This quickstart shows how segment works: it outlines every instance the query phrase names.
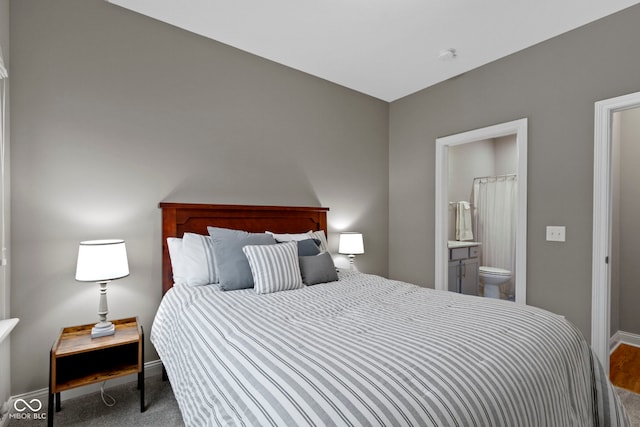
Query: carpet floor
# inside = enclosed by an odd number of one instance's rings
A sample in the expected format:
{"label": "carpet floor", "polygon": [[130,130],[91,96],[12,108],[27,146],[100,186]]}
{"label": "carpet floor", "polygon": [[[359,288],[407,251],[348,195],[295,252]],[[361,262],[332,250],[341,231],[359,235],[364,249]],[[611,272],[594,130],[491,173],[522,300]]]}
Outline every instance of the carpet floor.
{"label": "carpet floor", "polygon": [[[63,401],[61,411],[54,415],[54,426],[97,427],[133,426],[140,427],[179,427],[184,425],[180,412],[169,382],[161,380],[161,375],[147,377],[145,381],[146,403],[146,411],[141,414],[139,404],[139,393],[134,382],[105,389],[107,393],[116,399],[116,404],[111,407],[106,406],[103,402],[99,392]],[[630,419],[633,427],[640,427],[640,394],[616,387],[618,393]],[[38,427],[47,425],[46,420],[23,419],[10,419],[7,427]],[[46,406],[40,411],[46,414]]]}
{"label": "carpet floor", "polygon": [[[146,412],[140,412],[139,393],[135,381],[105,389],[105,391],[116,400],[115,405],[110,407],[103,403],[100,392],[62,401],[61,411],[54,414],[54,426],[71,426],[112,427],[119,426],[154,427],[162,427],[185,426],[169,382],[162,380],[160,375],[156,375],[145,378]],[[8,427],[38,427],[47,425],[46,419],[36,420],[32,419],[9,419]],[[40,413],[46,414],[47,404],[43,402],[44,406]]]}
{"label": "carpet floor", "polygon": [[624,406],[632,426],[635,427],[640,427],[640,394],[635,393],[621,388],[616,387],[616,391],[617,391]]}

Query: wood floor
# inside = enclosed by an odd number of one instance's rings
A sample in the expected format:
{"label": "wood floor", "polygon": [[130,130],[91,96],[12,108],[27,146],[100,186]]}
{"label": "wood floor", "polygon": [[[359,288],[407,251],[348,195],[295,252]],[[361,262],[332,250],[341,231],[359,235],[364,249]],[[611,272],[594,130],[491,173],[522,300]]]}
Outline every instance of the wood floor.
{"label": "wood floor", "polygon": [[636,393],[640,393],[640,347],[637,347],[625,344],[620,344],[610,356],[610,381],[616,386]]}

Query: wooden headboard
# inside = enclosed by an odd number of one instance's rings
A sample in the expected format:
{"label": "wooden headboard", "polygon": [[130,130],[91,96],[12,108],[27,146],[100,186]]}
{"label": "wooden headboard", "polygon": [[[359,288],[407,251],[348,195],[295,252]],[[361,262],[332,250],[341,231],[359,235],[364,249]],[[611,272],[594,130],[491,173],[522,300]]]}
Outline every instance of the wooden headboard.
{"label": "wooden headboard", "polygon": [[298,233],[323,230],[327,233],[327,223],[326,216],[329,208],[315,207],[268,206],[232,205],[168,203],[163,202],[158,205],[162,210],[162,282],[163,296],[173,285],[173,276],[167,242],[167,237],[182,237],[185,232],[189,232],[208,235],[207,226],[212,226],[256,232],[271,231],[277,233]]}

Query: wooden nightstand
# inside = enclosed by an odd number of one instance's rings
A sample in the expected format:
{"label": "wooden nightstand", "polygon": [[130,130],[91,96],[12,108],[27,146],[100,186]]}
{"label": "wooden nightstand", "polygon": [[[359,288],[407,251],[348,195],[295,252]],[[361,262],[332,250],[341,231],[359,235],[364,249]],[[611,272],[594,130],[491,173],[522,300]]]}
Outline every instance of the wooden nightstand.
{"label": "wooden nightstand", "polygon": [[51,349],[50,358],[48,425],[52,427],[54,413],[53,408],[55,400],[56,412],[61,409],[60,392],[74,388],[136,373],[138,374],[138,388],[140,392],[140,409],[142,413],[145,409],[144,392],[144,336],[142,327],[136,317],[112,321],[116,330],[114,335],[96,338],[92,339],[90,335],[93,324],[63,328]]}

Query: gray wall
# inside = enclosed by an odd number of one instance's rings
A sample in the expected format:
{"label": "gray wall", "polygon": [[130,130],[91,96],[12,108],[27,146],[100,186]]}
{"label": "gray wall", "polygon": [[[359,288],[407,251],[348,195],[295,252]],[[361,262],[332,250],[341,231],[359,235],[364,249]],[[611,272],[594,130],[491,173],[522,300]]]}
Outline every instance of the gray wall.
{"label": "gray wall", "polygon": [[640,267],[639,256],[640,228],[637,221],[640,216],[640,160],[640,107],[620,113],[620,170],[619,223],[619,252],[620,256],[619,269],[619,292],[617,304],[619,308],[619,331],[640,335],[640,315],[638,311],[638,303],[640,299]]}
{"label": "gray wall", "polygon": [[610,336],[613,336],[620,328],[619,320],[620,318],[619,308],[620,296],[620,189],[621,180],[620,167],[621,161],[620,150],[621,146],[620,135],[620,120],[621,112],[617,112],[612,115],[611,144],[611,197],[612,201],[611,224],[611,266],[610,271],[611,275],[610,304]]}
{"label": "gray wall", "polygon": [[[12,314],[22,318],[12,340],[12,395],[46,387],[48,368],[48,352],[60,327],[97,321],[98,286],[74,281],[78,241],[89,239],[119,237],[126,239],[131,272],[129,277],[113,282],[108,289],[111,319],[138,314],[148,337],[161,294],[159,201],[324,206],[332,208],[328,215],[330,248],[337,252],[337,231],[344,229],[364,232],[367,253],[358,257],[359,270],[386,275],[388,268],[388,104],[136,14],[100,0],[20,0],[11,2],[12,144]],[[146,361],[158,358],[151,346],[147,345]]]}
{"label": "gray wall", "polygon": [[[473,202],[473,189],[474,179],[479,177],[517,173],[517,150],[515,134],[502,137],[472,142],[449,147],[448,152],[449,167],[448,182],[448,202],[465,201]],[[455,240],[456,228],[456,209],[454,205],[448,205],[448,240]],[[477,229],[473,228],[474,241]]]}
{"label": "gray wall", "polygon": [[[517,53],[392,103],[390,110],[390,128],[389,171],[390,175],[389,272],[391,277],[434,287],[434,244],[435,138],[525,117],[528,117],[528,201],[527,302],[563,315],[576,324],[586,337],[590,338],[594,102],[640,90],[640,25],[640,5],[626,10]],[[545,242],[546,225],[566,225],[567,243]]]}
{"label": "gray wall", "polygon": [[[473,203],[473,182],[475,177],[489,176],[495,174],[495,146],[493,138],[449,147],[448,152],[449,168],[447,188],[449,202],[466,201]],[[456,240],[456,220],[457,210],[455,205],[448,205],[448,240]],[[472,219],[472,230],[475,241],[476,233],[475,223]],[[472,206],[472,218],[475,213]]]}

